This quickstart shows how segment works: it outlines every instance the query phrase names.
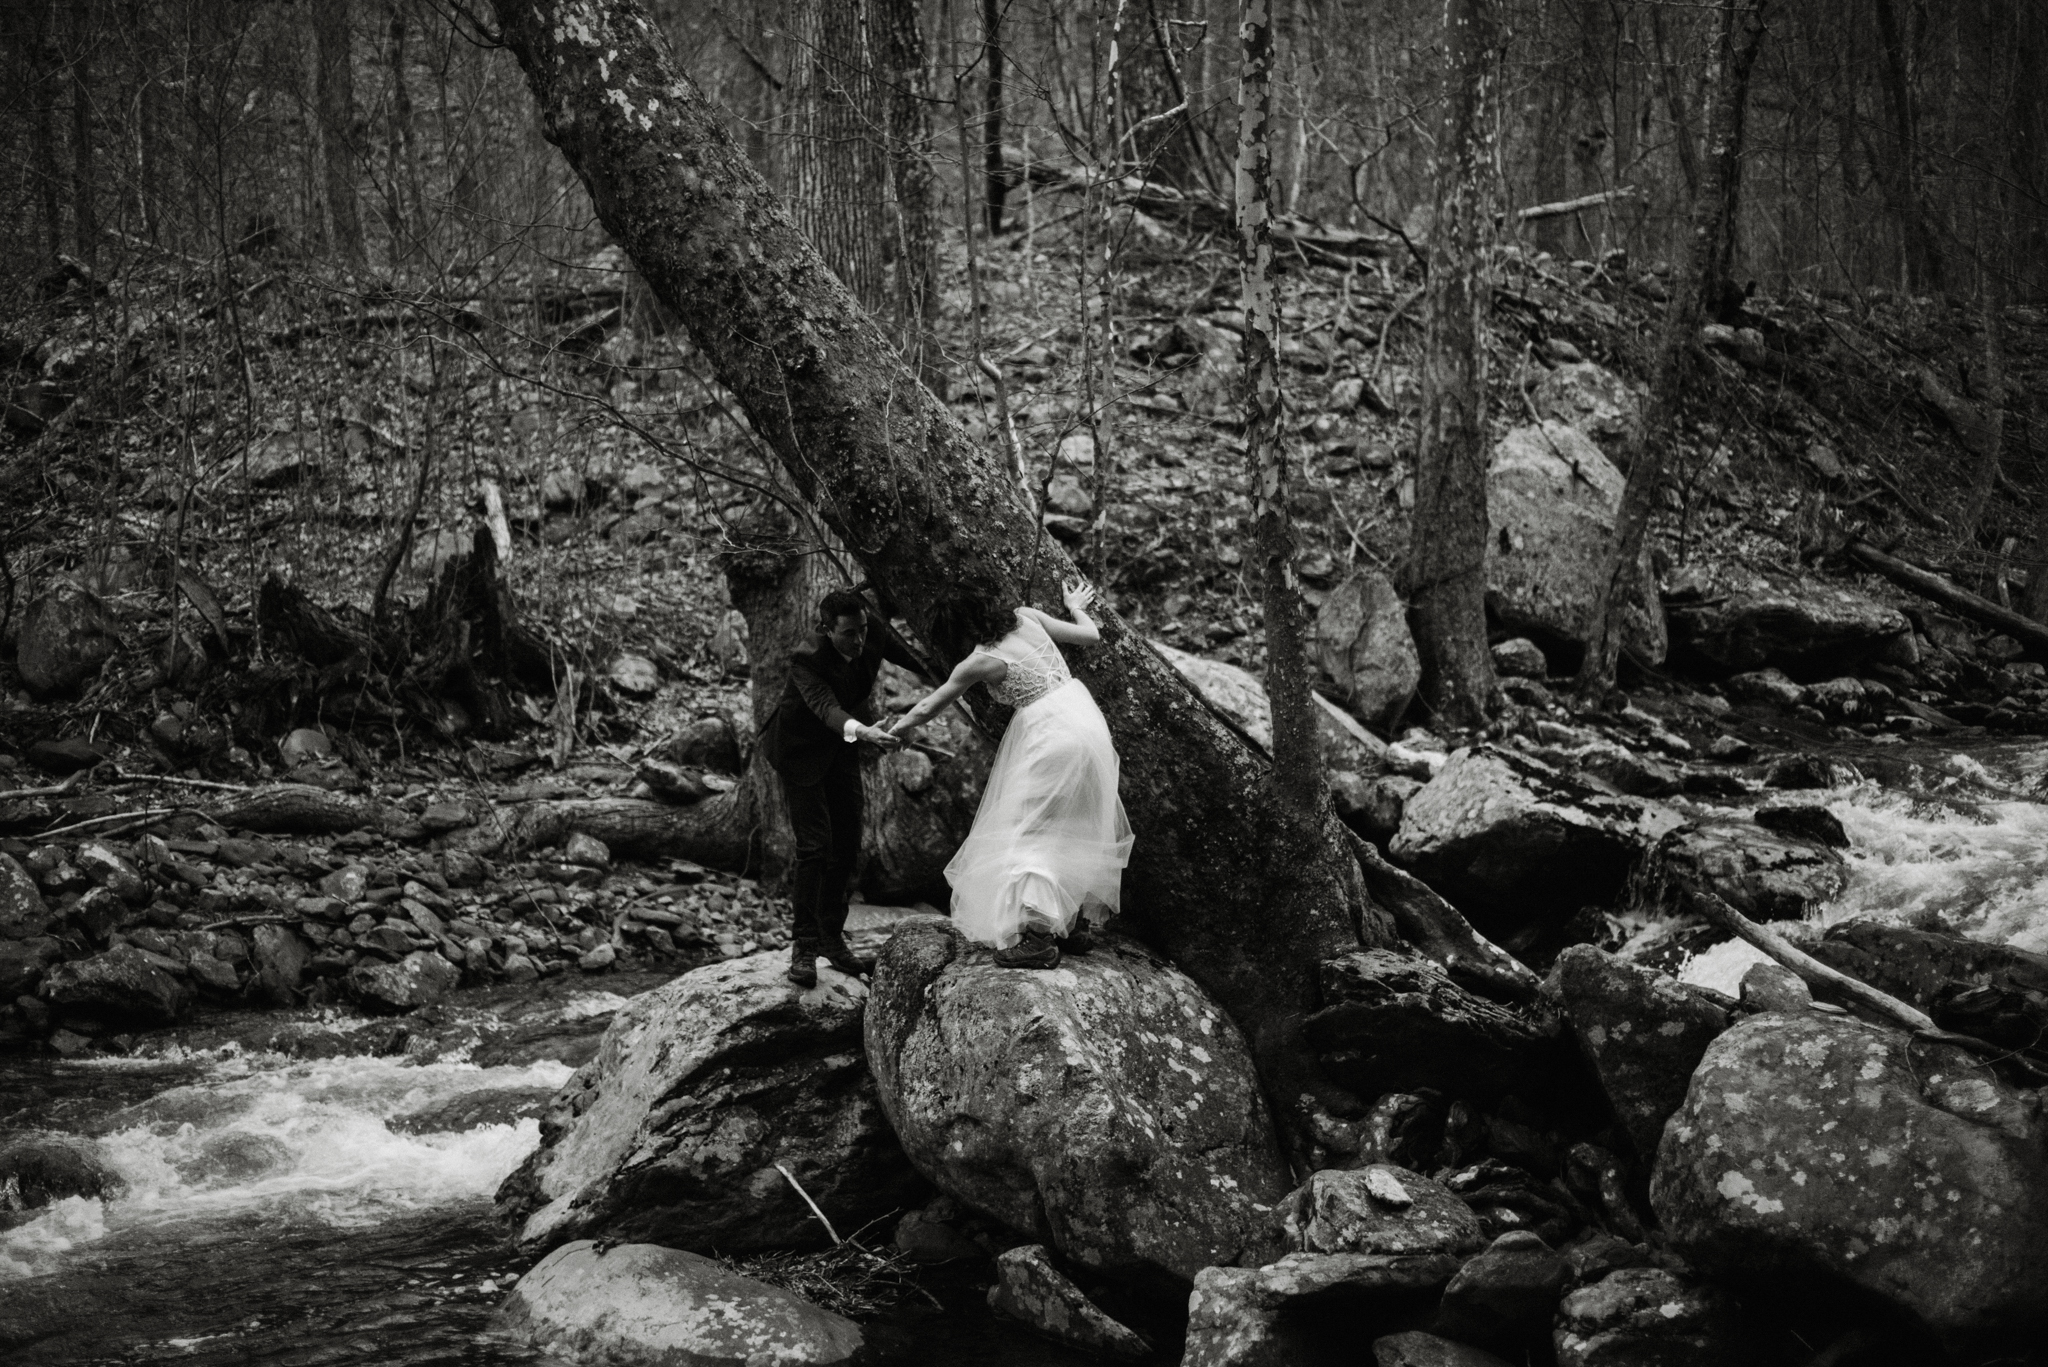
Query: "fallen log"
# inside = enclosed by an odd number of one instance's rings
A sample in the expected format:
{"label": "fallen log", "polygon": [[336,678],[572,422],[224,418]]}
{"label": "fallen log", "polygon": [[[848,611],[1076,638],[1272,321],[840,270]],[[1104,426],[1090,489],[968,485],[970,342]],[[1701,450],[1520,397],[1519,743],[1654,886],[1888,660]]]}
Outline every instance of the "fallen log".
{"label": "fallen log", "polygon": [[1621,186],[1616,188],[1563,201],[1529,206],[1516,211],[1514,216],[1517,221],[1524,223],[1568,214],[1609,203],[1636,199],[1641,194],[1634,186]]}
{"label": "fallen log", "polygon": [[2048,653],[2048,626],[1972,593],[1941,576],[1886,553],[1859,539],[1849,538],[1843,549],[1854,561],[1913,592],[2002,631],[2038,652]]}
{"label": "fallen log", "polygon": [[414,828],[414,818],[403,810],[372,799],[301,784],[282,784],[251,791],[207,810],[210,819],[220,826],[267,833],[314,834],[342,834],[362,828],[389,833]]}
{"label": "fallen log", "polygon": [[512,856],[534,848],[559,844],[578,832],[603,842],[613,854],[644,858],[676,858],[731,872],[743,872],[755,861],[756,833],[749,802],[742,801],[742,789],[736,788],[683,808],[649,799],[617,798],[539,800],[490,810],[478,823],[449,835],[446,846],[477,855]]}
{"label": "fallen log", "polygon": [[1536,1000],[1541,981],[1533,971],[1477,932],[1454,906],[1415,876],[1389,863],[1371,843],[1353,832],[1350,838],[1372,901],[1390,912],[1403,941],[1445,968],[1461,986],[1499,1000],[1526,1003]]}

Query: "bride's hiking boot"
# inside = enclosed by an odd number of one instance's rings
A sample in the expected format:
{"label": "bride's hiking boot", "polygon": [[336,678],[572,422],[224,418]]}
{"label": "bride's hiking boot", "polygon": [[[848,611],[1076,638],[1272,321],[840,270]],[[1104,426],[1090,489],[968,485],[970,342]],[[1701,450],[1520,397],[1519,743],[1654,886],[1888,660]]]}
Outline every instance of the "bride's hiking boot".
{"label": "bride's hiking boot", "polygon": [[1023,931],[1018,941],[1010,947],[996,950],[994,958],[996,965],[1007,968],[1048,969],[1056,967],[1060,961],[1061,951],[1050,931],[1039,927],[1030,927]]}
{"label": "bride's hiking boot", "polygon": [[834,969],[848,976],[859,977],[872,973],[875,960],[856,955],[842,939],[836,943],[826,942],[817,951]]}
{"label": "bride's hiking boot", "polygon": [[1063,955],[1071,957],[1085,956],[1099,947],[1099,942],[1086,925],[1077,921],[1070,933],[1057,939],[1056,943]]}
{"label": "bride's hiking boot", "polygon": [[791,962],[785,975],[790,982],[799,987],[807,990],[815,987],[817,982],[816,959],[819,953],[818,945],[802,942],[792,942]]}

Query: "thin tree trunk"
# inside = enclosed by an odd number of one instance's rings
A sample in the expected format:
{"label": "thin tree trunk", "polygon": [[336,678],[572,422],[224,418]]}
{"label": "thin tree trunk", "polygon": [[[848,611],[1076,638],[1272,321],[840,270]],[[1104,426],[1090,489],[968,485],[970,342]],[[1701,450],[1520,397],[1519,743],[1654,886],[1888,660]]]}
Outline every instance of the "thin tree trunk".
{"label": "thin tree trunk", "polygon": [[888,112],[889,152],[898,226],[894,308],[900,342],[906,354],[918,358],[920,373],[935,377],[939,372],[927,338],[936,292],[936,223],[932,205],[934,180],[928,65],[916,0],[876,0],[878,50]]}
{"label": "thin tree trunk", "polygon": [[32,135],[34,150],[34,169],[48,252],[52,259],[63,250],[61,192],[64,171],[60,163],[55,130],[55,111],[58,63],[55,58],[47,0],[31,0],[28,8],[28,63],[32,84]]}
{"label": "thin tree trunk", "polygon": [[1631,442],[1631,462],[1616,521],[1611,555],[1588,622],[1586,652],[1574,686],[1581,699],[1598,702],[1613,686],[1622,638],[1624,613],[1640,579],[1640,563],[1653,505],[1661,489],[1669,450],[1669,434],[1681,391],[1690,378],[1690,357],[1710,299],[1719,297],[1731,268],[1750,75],[1764,38],[1769,0],[1724,0],[1715,58],[1717,72],[1701,195],[1695,203],[1684,268],[1678,272],[1662,328],[1646,412]]}
{"label": "thin tree trunk", "polygon": [[398,0],[390,0],[386,55],[393,87],[392,104],[389,117],[387,149],[390,181],[389,222],[393,260],[401,260],[411,253],[413,242],[408,240],[424,229],[422,205],[411,181],[417,162],[414,147],[413,113],[407,73],[407,22]]}
{"label": "thin tree trunk", "polygon": [[76,0],[70,8],[72,57],[71,62],[74,249],[79,258],[90,265],[95,260],[99,234],[96,199],[96,177],[91,85],[92,48],[96,38],[92,25],[93,5]]}
{"label": "thin tree trunk", "polygon": [[2003,340],[2003,286],[1996,267],[1986,266],[1979,305],[1983,347],[1978,382],[1973,386],[1982,414],[1975,465],[1958,539],[1965,543],[1974,540],[1997,481],[2003,449],[2005,418],[2005,358]]}
{"label": "thin tree trunk", "polygon": [[1699,193],[1699,177],[1698,152],[1690,114],[1678,76],[1677,63],[1669,57],[1663,5],[1651,5],[1650,12],[1655,57],[1659,74],[1658,78],[1672,127],[1672,134],[1689,201],[1696,200]]}
{"label": "thin tree trunk", "polygon": [[[698,346],[805,497],[949,666],[974,643],[932,639],[933,610],[942,592],[967,592],[1002,605],[1016,603],[1035,564],[1038,584],[1054,584],[1073,567],[1056,545],[1038,549],[1035,520],[1004,462],[972,441],[949,411],[916,381],[747,163],[694,82],[678,70],[659,31],[632,0],[493,0],[500,27],[536,95],[545,135],[562,150],[589,190],[597,214],[659,294],[685,320]],[[1290,1137],[1305,1146],[1304,1095],[1331,1095],[1305,1044],[1304,1017],[1317,1006],[1320,962],[1359,943],[1390,944],[1393,924],[1371,901],[1334,815],[1325,811],[1313,845],[1286,839],[1275,776],[1112,611],[1103,611],[1103,643],[1077,663],[1119,746],[1136,846],[1124,889],[1133,924],[1205,986],[1245,1030]]]}
{"label": "thin tree trunk", "polygon": [[354,142],[355,114],[349,0],[320,0],[311,7],[317,52],[316,97],[324,196],[331,233],[331,247],[350,263],[361,265],[363,258],[362,229],[356,201],[355,180],[357,158]]}
{"label": "thin tree trunk", "polygon": [[982,140],[984,164],[984,201],[989,233],[993,237],[1002,232],[1004,204],[1008,189],[1002,154],[1004,78],[1001,24],[1004,7],[1003,0],[982,0],[983,56],[987,69]]}
{"label": "thin tree trunk", "polygon": [[1314,833],[1319,809],[1325,802],[1318,728],[1306,663],[1304,610],[1295,562],[1296,536],[1288,503],[1291,483],[1277,349],[1279,321],[1272,241],[1271,80],[1274,52],[1271,0],[1244,0],[1241,10],[1242,69],[1235,185],[1238,255],[1246,326],[1242,345],[1246,399],[1246,454],[1267,656],[1265,681],[1272,715],[1274,768],[1293,829]]}
{"label": "thin tree trunk", "polygon": [[1876,0],[1875,10],[1881,42],[1880,81],[1890,126],[1890,156],[1875,159],[1875,168],[1898,219],[1905,248],[1908,286],[1916,290],[1940,290],[1945,268],[1919,184],[1918,116],[1912,89],[1909,57],[1893,0]]}
{"label": "thin tree trunk", "polygon": [[1480,726],[1498,707],[1498,688],[1488,647],[1484,605],[1487,535],[1487,361],[1483,328],[1492,293],[1486,258],[1495,216],[1492,164],[1494,82],[1500,34],[1492,0],[1447,0],[1444,17],[1449,87],[1435,154],[1435,220],[1425,298],[1422,413],[1407,579],[1412,624],[1422,667],[1421,694],[1438,722],[1460,729]]}

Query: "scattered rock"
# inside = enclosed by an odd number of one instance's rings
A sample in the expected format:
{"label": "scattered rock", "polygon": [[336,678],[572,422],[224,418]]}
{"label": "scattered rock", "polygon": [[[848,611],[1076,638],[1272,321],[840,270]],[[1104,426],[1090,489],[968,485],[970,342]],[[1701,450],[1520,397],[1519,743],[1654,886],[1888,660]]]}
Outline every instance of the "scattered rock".
{"label": "scattered rock", "polygon": [[1138,1361],[1150,1356],[1151,1348],[1144,1339],[1100,1310],[1071,1281],[1054,1266],[1044,1245],[1031,1244],[1008,1250],[995,1259],[995,1281],[988,1293],[988,1305],[999,1315],[1018,1320],[1048,1338],[1083,1352],[1114,1360]]}
{"label": "scattered rock", "polygon": [[1739,996],[1744,1007],[1760,1012],[1777,1011],[1799,1013],[1811,1008],[1813,1000],[1811,989],[1795,972],[1777,963],[1758,962],[1745,971],[1739,987]]}
{"label": "scattered rock", "polygon": [[1754,1348],[1739,1335],[1731,1306],[1718,1291],[1661,1268],[1641,1267],[1618,1270],[1566,1296],[1559,1306],[1552,1339],[1559,1367],[1744,1367],[1758,1360]]}
{"label": "scattered rock", "polygon": [[1331,1324],[1340,1324],[1353,1334],[1360,1325],[1416,1320],[1457,1270],[1458,1260],[1447,1255],[1293,1254],[1258,1268],[1213,1266],[1201,1270],[1194,1281],[1182,1367],[1292,1367],[1322,1358],[1315,1345],[1327,1343]]}
{"label": "scattered rock", "polygon": [[1801,920],[1839,896],[1848,885],[1848,868],[1836,850],[1801,835],[1760,830],[1756,823],[1737,814],[1705,814],[1662,837],[1645,859],[1637,884],[1642,904],[1674,913],[1685,911],[1684,889],[1709,890],[1755,921]]}
{"label": "scattered rock", "polygon": [[597,869],[609,869],[611,865],[611,852],[604,843],[584,833],[578,832],[571,835],[563,847],[563,858],[570,863]]}
{"label": "scattered rock", "polygon": [[[1605,578],[1623,477],[1593,441],[1574,427],[1552,420],[1511,430],[1496,447],[1487,474],[1488,537],[1487,552],[1487,607],[1511,631],[1582,643],[1597,592]],[[1667,652],[1664,619],[1646,546],[1637,591],[1623,611],[1623,647],[1647,664],[1661,664]]]}
{"label": "scattered rock", "polygon": [[2048,956],[2007,945],[1992,944],[1946,933],[1854,918],[1833,926],[1809,951],[1824,964],[1878,987],[1932,1015],[1939,1025],[2010,1048],[2032,1049],[2048,1034]]}
{"label": "scattered rock", "polygon": [[0,940],[25,940],[42,935],[55,918],[46,905],[34,878],[10,855],[0,853]]}
{"label": "scattered rock", "polygon": [[1382,1337],[1374,1341],[1373,1348],[1376,1367],[1511,1367],[1505,1360],[1483,1349],[1420,1331],[1410,1331]]}
{"label": "scattered rock", "polygon": [[118,1195],[127,1185],[91,1141],[53,1133],[30,1133],[0,1145],[0,1229],[18,1221],[21,1212],[32,1211],[71,1197],[104,1198]]}
{"label": "scattered rock", "polygon": [[437,802],[427,806],[420,814],[418,822],[431,833],[441,834],[473,825],[474,819],[468,807],[463,804],[454,802]]}
{"label": "scattered rock", "polygon": [[1490,1246],[1464,1264],[1445,1289],[1433,1330],[1458,1340],[1509,1351],[1547,1335],[1559,1300],[1574,1279],[1568,1263],[1535,1233],[1523,1229],[1500,1235]]}
{"label": "scattered rock", "polygon": [[540,492],[540,498],[543,506],[551,510],[568,510],[584,502],[587,488],[585,479],[580,473],[557,469],[548,472],[543,479]]}
{"label": "scattered rock", "polygon": [[189,1002],[190,990],[170,969],[183,970],[181,963],[166,967],[168,961],[132,945],[119,945],[101,954],[54,966],[45,972],[38,994],[51,1004],[114,1023],[144,1025],[172,1024]]}
{"label": "scattered rock", "polygon": [[1667,1119],[1682,1105],[1695,1068],[1711,1043],[1729,1026],[1726,1012],[1694,995],[1671,977],[1620,960],[1590,945],[1575,945],[1560,953],[1543,990],[1565,1015],[1572,1035],[1593,1069],[1637,1155],[1646,1162],[1654,1156]]}
{"label": "scattered rock", "polygon": [[1278,1206],[1289,1183],[1246,1046],[1229,1020],[1188,977],[1130,942],[1116,937],[1046,973],[1004,970],[945,922],[915,922],[898,931],[881,954],[864,1025],[868,1055],[889,1119],[910,1160],[940,1189],[1100,1274],[1183,1288],[1206,1265],[1239,1262],[1279,1246]]}
{"label": "scattered rock", "polygon": [[253,928],[252,964],[255,971],[249,988],[258,999],[280,1006],[296,1005],[300,998],[299,989],[312,958],[312,950],[298,934],[286,927],[275,925],[259,925]]}
{"label": "scattered rock", "polygon": [[30,746],[27,753],[30,764],[47,773],[62,776],[93,768],[107,759],[106,753],[98,747],[78,736],[59,740],[40,740]]}
{"label": "scattered rock", "polygon": [[588,973],[602,972],[612,967],[617,960],[617,950],[609,943],[603,943],[578,956],[578,966],[581,971]]}
{"label": "scattered rock", "polygon": [[640,698],[651,697],[659,691],[661,680],[659,671],[654,662],[638,655],[622,654],[613,659],[608,669],[608,676],[613,686],[629,696]]}
{"label": "scattered rock", "polygon": [[[113,620],[100,596],[81,585],[67,580],[55,583],[29,605],[21,625],[17,645],[16,666],[25,685],[39,696],[71,691],[98,671],[121,646]],[[51,772],[71,772],[52,767]]]}
{"label": "scattered rock", "polygon": [[[1467,1205],[1442,1185],[1411,1171],[1373,1163],[1361,1169],[1318,1171],[1288,1199],[1285,1228],[1296,1251],[1319,1253],[1420,1254],[1467,1255],[1485,1245],[1479,1222]],[[1400,1193],[1400,1200],[1387,1200],[1390,1185]]]}
{"label": "scattered rock", "polygon": [[1624,454],[1640,419],[1640,405],[1634,392],[1616,374],[1592,362],[1564,364],[1542,376],[1530,397],[1539,417],[1567,423],[1594,441],[1611,460]]}
{"label": "scattered rock", "polygon": [[1862,775],[1853,765],[1815,754],[1792,754],[1773,760],[1766,768],[1764,782],[1767,787],[1782,789],[1824,789],[1850,786],[1861,781]]}
{"label": "scattered rock", "polygon": [[785,1165],[839,1229],[850,1229],[915,1202],[920,1183],[891,1137],[861,1052],[861,1018],[866,995],[859,982],[827,971],[810,991],[799,991],[784,978],[785,954],[761,953],[699,968],[630,1001],[614,1018],[595,1057],[573,1076],[543,1120],[541,1145],[499,1189],[499,1212],[520,1222],[517,1238],[529,1248],[595,1234],[729,1253],[814,1244],[823,1237],[815,1218],[775,1165]]}
{"label": "scattered rock", "polygon": [[460,970],[439,953],[417,950],[406,953],[397,963],[375,962],[367,959],[350,969],[346,978],[347,991],[367,1010],[389,1012],[408,1012],[438,1001],[459,984]]}
{"label": "scattered rock", "polygon": [[1312,651],[1329,695],[1369,726],[1390,729],[1408,707],[1420,678],[1419,660],[1406,618],[1406,609],[1390,581],[1377,571],[1360,569],[1335,587],[1318,610],[1314,621]]}
{"label": "scattered rock", "polygon": [[1753,814],[1756,823],[1768,830],[1784,835],[1792,836],[1834,849],[1848,848],[1850,841],[1839,819],[1825,807],[1814,805],[1782,805],[1759,809]]}
{"label": "scattered rock", "polygon": [[147,903],[151,897],[151,887],[130,861],[104,842],[90,840],[79,847],[73,861],[92,881],[130,904]]}
{"label": "scattered rock", "polygon": [[914,1262],[927,1265],[958,1261],[979,1262],[988,1257],[984,1249],[955,1226],[959,1207],[950,1197],[941,1197],[929,1207],[908,1212],[897,1224],[893,1239],[896,1248]]}
{"label": "scattered rock", "polygon": [[723,715],[714,714],[700,717],[686,724],[658,748],[657,757],[677,765],[710,770],[717,773],[736,774],[741,773],[742,763],[738,738],[731,720]]}
{"label": "scattered rock", "polygon": [[334,748],[331,740],[324,731],[312,728],[298,728],[287,734],[279,744],[279,756],[288,768],[296,768],[304,764],[324,761],[334,758]]}
{"label": "scattered rock", "polygon": [[714,1260],[685,1251],[637,1243],[605,1247],[583,1239],[554,1250],[523,1277],[490,1323],[491,1334],[580,1362],[670,1364],[680,1367],[758,1367],[762,1364],[800,1364],[811,1367],[851,1364],[861,1356],[865,1341],[859,1325],[821,1309],[784,1290],[735,1273]]}
{"label": "scattered rock", "polygon": [[1848,1018],[1810,1013],[1755,1015],[1711,1044],[1660,1147],[1650,1198],[1675,1250],[1707,1274],[1770,1281],[1781,1296],[1845,1280],[1912,1312],[1951,1341],[2036,1323],[2048,1296],[2048,1265],[2037,1254],[2048,1233],[2048,1151],[2037,1106],[1961,1049]]}
{"label": "scattered rock", "polygon": [[1517,637],[1492,645],[1491,652],[1496,673],[1505,677],[1516,677],[1540,680],[1548,676],[1548,661],[1542,650],[1532,641],[1524,637]]}
{"label": "scattered rock", "polygon": [[1788,707],[1795,706],[1805,701],[1806,689],[1786,676],[1779,668],[1771,667],[1765,669],[1735,674],[1726,680],[1723,686],[1728,694],[1739,699],[1772,702]]}

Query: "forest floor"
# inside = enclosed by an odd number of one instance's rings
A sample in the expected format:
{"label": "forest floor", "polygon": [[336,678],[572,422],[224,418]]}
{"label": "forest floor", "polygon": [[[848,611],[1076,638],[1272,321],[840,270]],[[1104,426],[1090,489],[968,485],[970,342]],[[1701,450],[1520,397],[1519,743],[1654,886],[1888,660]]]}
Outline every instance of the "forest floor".
{"label": "forest floor", "polygon": [[[8,851],[26,856],[55,822],[103,834],[138,803],[191,799],[174,856],[206,881],[164,932],[293,916],[326,877],[367,860],[372,884],[431,913],[414,943],[472,943],[494,977],[518,954],[538,972],[696,962],[780,943],[780,910],[752,881],[658,861],[603,873],[548,850],[498,862],[466,890],[419,830],[354,832],[256,848],[205,818],[209,797],[286,778],[376,797],[418,818],[523,799],[647,793],[637,768],[722,717],[742,760],[751,735],[743,623],[727,606],[720,562],[732,526],[772,483],[757,447],[690,345],[613,249],[543,269],[345,278],[300,261],[237,257],[222,271],[145,258],[102,280],[60,276],[0,327],[0,363],[13,365],[0,474],[7,598],[0,654],[12,657],[30,604],[68,578],[106,603],[109,662],[76,696],[33,698],[15,673],[0,673],[0,785]],[[1004,368],[1033,487],[1112,606],[1144,634],[1257,671],[1263,666],[1256,590],[1245,578],[1234,267],[1225,244],[1151,226],[1128,236],[1114,302],[1114,365],[1102,365],[1102,316],[1082,314],[1074,207],[1043,195],[1046,226],[1007,235],[981,253],[981,350]],[[1667,587],[1695,564],[1735,563],[1789,575],[1807,573],[1830,525],[1918,555],[1991,597],[2048,492],[2022,403],[2007,427],[2008,471],[1975,537],[1957,537],[1971,457],[1957,419],[1981,345],[1974,315],[1944,300],[1790,293],[1732,312],[1686,405],[1654,552]],[[1407,550],[1419,393],[1420,273],[1400,255],[1313,264],[1301,253],[1286,262],[1284,359],[1299,471],[1294,502],[1311,605],[1356,566],[1392,573]],[[502,497],[510,551],[502,570],[521,621],[597,687],[521,698],[518,734],[479,741],[459,713],[428,724],[339,717],[319,671],[258,632],[260,586],[273,572],[366,630],[380,598],[415,605],[488,516],[490,488]],[[1642,385],[1669,274],[1660,264],[1552,260],[1509,247],[1498,255],[1490,356],[1494,431],[1534,419],[1531,386],[1549,366],[1584,357]],[[937,340],[956,413],[986,440],[997,441],[993,386],[975,377],[966,258],[956,237],[946,255]],[[2019,394],[2048,394],[2048,317],[2018,306],[2008,312],[2008,373]],[[33,745],[60,737],[91,743],[92,781],[54,794],[29,760]],[[668,908],[667,933],[620,939],[623,908]],[[323,729],[331,755],[279,747],[300,728]]]}

